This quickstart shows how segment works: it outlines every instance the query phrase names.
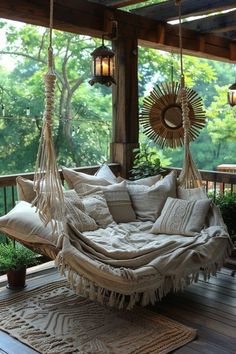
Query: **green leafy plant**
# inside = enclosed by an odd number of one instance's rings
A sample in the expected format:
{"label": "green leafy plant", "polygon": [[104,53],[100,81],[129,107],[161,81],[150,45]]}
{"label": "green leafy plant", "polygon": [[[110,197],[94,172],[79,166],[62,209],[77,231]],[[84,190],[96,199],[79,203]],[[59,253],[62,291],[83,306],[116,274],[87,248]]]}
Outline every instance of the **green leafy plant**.
{"label": "green leafy plant", "polygon": [[135,154],[135,158],[134,160],[133,167],[130,172],[131,172],[132,178],[135,179],[144,178],[149,176],[153,176],[162,172],[160,159],[158,155],[156,148],[152,147],[149,146],[145,144],[140,144],[140,148],[132,150]]}
{"label": "green leafy plant", "polygon": [[236,242],[236,220],[235,216],[236,204],[236,193],[225,192],[224,194],[220,193],[216,195],[215,202],[216,205],[218,205],[221,211],[224,221],[227,226],[230,235],[233,241]]}
{"label": "green leafy plant", "polygon": [[23,246],[19,245],[20,244],[15,245],[11,242],[7,244],[5,243],[1,243],[0,246],[0,273],[5,273],[12,269],[14,269],[18,270],[24,267],[35,265],[39,263],[39,255],[30,250]]}

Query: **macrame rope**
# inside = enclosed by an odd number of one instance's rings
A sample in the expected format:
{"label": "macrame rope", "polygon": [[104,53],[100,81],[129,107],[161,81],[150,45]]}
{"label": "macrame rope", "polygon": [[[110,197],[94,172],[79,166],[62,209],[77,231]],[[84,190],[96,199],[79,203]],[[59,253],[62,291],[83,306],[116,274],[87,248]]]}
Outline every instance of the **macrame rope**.
{"label": "macrame rope", "polygon": [[49,222],[51,224],[53,232],[58,238],[58,246],[61,242],[61,239],[66,233],[65,209],[63,192],[60,177],[57,166],[52,134],[52,127],[54,103],[54,96],[56,77],[54,70],[53,59],[52,39],[53,21],[53,0],[50,0],[50,21],[49,36],[48,59],[48,71],[44,77],[45,87],[45,108],[43,118],[43,124],[36,164],[34,180],[34,189],[36,193],[36,197],[33,203],[37,208],[40,217],[46,226]]}
{"label": "macrame rope", "polygon": [[179,37],[180,59],[181,85],[180,96],[184,133],[184,149],[185,147],[184,156],[184,162],[182,170],[179,177],[179,184],[185,188],[193,188],[202,186],[202,181],[201,176],[192,158],[190,150],[190,133],[191,123],[189,117],[190,110],[188,104],[187,91],[186,91],[184,74],[183,61],[183,54],[182,33],[182,29],[181,6],[181,0],[176,0],[176,5],[178,6],[179,26]]}

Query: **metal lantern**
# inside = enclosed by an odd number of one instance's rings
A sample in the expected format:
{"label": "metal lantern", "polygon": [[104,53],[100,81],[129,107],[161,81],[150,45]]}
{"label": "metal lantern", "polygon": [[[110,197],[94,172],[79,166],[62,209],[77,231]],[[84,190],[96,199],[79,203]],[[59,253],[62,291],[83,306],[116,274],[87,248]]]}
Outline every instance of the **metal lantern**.
{"label": "metal lantern", "polygon": [[236,83],[235,83],[229,87],[228,92],[228,102],[231,106],[235,106],[236,104]]}
{"label": "metal lantern", "polygon": [[99,83],[107,86],[111,86],[112,83],[115,83],[114,77],[115,63],[115,53],[108,47],[104,45],[104,40],[102,37],[102,45],[98,48],[94,50],[91,54],[93,58],[93,66],[92,70],[93,72],[93,76],[91,80],[89,81],[90,85],[94,85],[95,83]]}

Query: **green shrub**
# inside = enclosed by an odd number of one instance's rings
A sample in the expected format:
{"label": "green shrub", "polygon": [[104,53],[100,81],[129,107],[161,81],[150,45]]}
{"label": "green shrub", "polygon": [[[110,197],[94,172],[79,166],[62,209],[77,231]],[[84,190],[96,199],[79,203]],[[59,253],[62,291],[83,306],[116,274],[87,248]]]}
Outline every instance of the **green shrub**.
{"label": "green shrub", "polygon": [[31,266],[39,263],[38,259],[39,255],[30,250],[23,246],[18,244],[15,245],[11,242],[7,244],[1,243],[0,246],[0,273],[6,273],[8,270],[13,269],[17,269],[17,270],[22,268],[25,266]]}
{"label": "green shrub", "polygon": [[219,193],[218,195],[217,193],[215,200],[215,204],[218,205],[221,211],[224,221],[227,226],[229,233],[232,238],[233,241],[236,241],[236,193],[225,192],[224,194]]}

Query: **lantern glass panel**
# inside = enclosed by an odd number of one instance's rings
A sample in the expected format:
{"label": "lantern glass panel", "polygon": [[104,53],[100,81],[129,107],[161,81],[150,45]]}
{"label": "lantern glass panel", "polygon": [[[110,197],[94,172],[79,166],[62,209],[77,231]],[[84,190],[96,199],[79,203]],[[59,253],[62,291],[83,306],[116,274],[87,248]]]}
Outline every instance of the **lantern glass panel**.
{"label": "lantern glass panel", "polygon": [[235,106],[236,104],[236,90],[230,90],[229,88],[228,93],[228,101],[231,106]]}

